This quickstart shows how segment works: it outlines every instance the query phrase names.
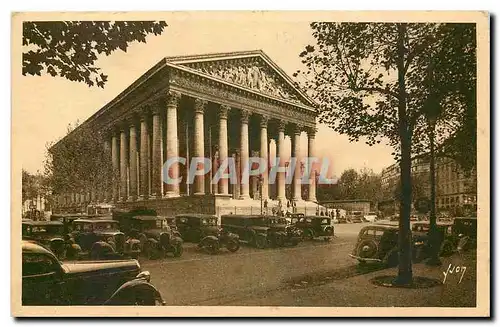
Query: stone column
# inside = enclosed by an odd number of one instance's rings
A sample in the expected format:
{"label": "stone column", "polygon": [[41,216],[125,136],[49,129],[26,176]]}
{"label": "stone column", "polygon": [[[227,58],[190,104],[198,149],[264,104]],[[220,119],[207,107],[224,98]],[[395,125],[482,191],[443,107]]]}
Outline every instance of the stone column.
{"label": "stone column", "polygon": [[[310,171],[310,174],[308,188],[308,196],[307,200],[310,201],[316,202],[317,201],[316,196],[316,172],[314,167],[313,166],[311,171],[311,167],[307,167],[308,171]],[[315,139],[316,129],[311,127],[308,131],[308,157],[311,158],[315,157]]]}
{"label": "stone column", "polygon": [[261,175],[261,192],[263,200],[268,199],[269,195],[268,180],[268,168],[269,164],[268,151],[268,135],[267,131],[268,117],[262,115],[260,123],[260,157],[265,161],[266,165],[266,170]]}
{"label": "stone column", "polygon": [[128,201],[133,201],[137,200],[138,190],[137,175],[138,177],[137,157],[138,153],[137,142],[137,135],[135,121],[131,120],[129,127],[129,168],[130,166],[129,176],[130,184]]}
{"label": "stone column", "polygon": [[[218,146],[219,150],[219,163],[222,164],[228,157],[228,146],[227,123],[227,117],[230,107],[225,105],[221,105],[219,113],[219,142]],[[222,178],[219,180],[218,191],[219,194],[228,195],[228,178]],[[227,172],[228,170],[224,171]]]}
{"label": "stone column", "polygon": [[148,165],[149,161],[149,135],[147,118],[147,114],[143,112],[143,114],[140,118],[140,186],[139,199],[147,199],[149,196],[149,169]]}
{"label": "stone column", "polygon": [[120,198],[124,201],[128,200],[127,169],[127,147],[126,145],[127,141],[125,129],[125,126],[122,126],[120,133]]}
{"label": "stone column", "polygon": [[153,122],[152,131],[152,164],[151,162],[152,170],[151,182],[152,194],[152,198],[161,198],[163,193],[163,166],[163,152],[162,137],[162,133],[159,108],[155,107],[152,113]]}
{"label": "stone column", "polygon": [[[166,123],[166,155],[167,159],[174,158],[179,156],[179,143],[177,123],[177,109],[179,100],[181,95],[179,93],[170,91],[167,98]],[[180,185],[177,183],[166,183],[166,197],[178,197],[180,194]],[[179,163],[177,162],[170,166],[168,173],[171,179],[175,179],[179,178]]]}
{"label": "stone column", "polygon": [[117,202],[119,199],[119,186],[120,166],[119,161],[118,138],[116,134],[116,133],[113,133],[111,141],[111,145],[112,167],[112,197],[114,202]]}
{"label": "stone column", "polygon": [[[193,157],[205,158],[204,149],[204,113],[207,101],[199,99],[195,99],[194,109],[195,113],[194,120],[194,142]],[[200,175],[196,175],[194,181],[194,195],[204,195],[205,193],[204,176]]]}
{"label": "stone column", "polygon": [[[285,163],[284,154],[285,149],[284,144],[285,136],[284,132],[285,128],[285,121],[279,121],[278,126],[278,136],[276,145],[277,149],[277,156],[280,160],[279,163],[280,167],[285,167]],[[277,172],[277,200],[281,200],[284,207],[286,206],[285,183],[285,172]]]}
{"label": "stone column", "polygon": [[297,124],[293,130],[293,134],[291,140],[292,145],[291,158],[296,157],[296,164],[294,173],[293,177],[292,188],[292,200],[297,201],[302,200],[301,191],[301,167],[300,148],[300,144],[301,126],[298,125]]}
{"label": "stone column", "polygon": [[236,182],[233,186],[233,197],[234,199],[238,199],[240,197],[240,193],[241,177],[239,173],[241,169],[241,165],[240,158],[239,150],[235,150],[233,157],[235,161],[236,178]]}
{"label": "stone column", "polygon": [[[241,168],[240,175],[243,176],[243,171],[248,170],[249,152],[249,142],[248,129],[249,111],[242,109],[241,112],[241,123],[240,146],[240,164]],[[240,199],[245,199],[249,198],[249,180],[245,180],[241,179]]]}
{"label": "stone column", "polygon": [[[98,188],[98,193],[99,197],[98,201],[104,203],[110,201],[109,196],[109,195],[112,190],[112,183],[109,182],[112,180],[111,176],[105,176],[104,180],[103,180]],[[103,146],[105,155],[107,158],[112,160],[111,147],[111,139],[109,136],[109,131],[106,135]]]}

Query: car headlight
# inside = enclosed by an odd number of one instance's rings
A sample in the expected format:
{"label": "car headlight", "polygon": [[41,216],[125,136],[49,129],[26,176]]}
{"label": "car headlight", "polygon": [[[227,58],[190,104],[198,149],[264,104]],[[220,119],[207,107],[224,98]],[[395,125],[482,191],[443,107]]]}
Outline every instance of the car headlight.
{"label": "car headlight", "polygon": [[423,245],[425,243],[422,241],[417,241],[419,242],[415,242],[414,245],[419,246],[419,245]]}

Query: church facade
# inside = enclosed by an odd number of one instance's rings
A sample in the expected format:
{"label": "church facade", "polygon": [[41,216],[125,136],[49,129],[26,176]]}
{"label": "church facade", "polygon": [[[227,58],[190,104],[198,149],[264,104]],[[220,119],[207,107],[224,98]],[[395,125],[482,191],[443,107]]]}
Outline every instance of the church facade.
{"label": "church facade", "polygon": [[[258,206],[258,202],[275,203],[285,203],[291,200],[301,206],[316,206],[316,178],[310,178],[310,184],[301,184],[299,177],[294,178],[287,198],[284,172],[279,172],[275,183],[269,183],[269,170],[251,178],[248,183],[242,182],[240,174],[236,183],[230,183],[227,178],[220,179],[216,185],[211,182],[218,164],[229,158],[234,159],[237,171],[241,171],[250,157],[259,157],[270,162],[270,143],[274,143],[276,156],[283,159],[285,148],[285,135],[291,138],[291,157],[300,157],[300,137],[304,132],[307,136],[307,156],[315,157],[314,148],[317,111],[314,104],[274,62],[263,51],[254,51],[173,57],[164,58],[108,104],[82,124],[104,135],[104,146],[108,150],[113,172],[107,187],[82,194],[62,194],[57,196],[56,204],[62,208],[78,202],[107,202],[123,208],[142,207],[156,208],[161,213],[174,214],[180,211],[219,213],[216,208],[226,208],[228,212],[237,207]],[[205,175],[190,176],[194,183],[189,183],[189,160],[194,157],[210,158],[213,164],[210,172]],[[164,163],[170,158],[186,158],[186,164],[174,164],[164,171]],[[166,173],[172,178],[182,178],[182,183],[164,183]],[[296,165],[296,176],[300,176],[301,165]]]}

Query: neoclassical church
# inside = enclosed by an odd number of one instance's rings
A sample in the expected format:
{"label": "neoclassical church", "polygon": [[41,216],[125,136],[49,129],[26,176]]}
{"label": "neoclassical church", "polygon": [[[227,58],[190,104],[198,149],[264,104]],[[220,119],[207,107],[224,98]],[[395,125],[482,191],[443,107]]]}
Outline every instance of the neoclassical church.
{"label": "neoclassical church", "polygon": [[[164,58],[82,124],[93,130],[105,132],[104,147],[108,149],[113,171],[108,188],[84,193],[73,192],[56,196],[56,204],[61,208],[77,203],[106,202],[121,208],[144,207],[153,208],[163,214],[174,214],[182,212],[194,212],[218,214],[231,213],[259,213],[263,201],[268,208],[293,202],[298,212],[306,210],[312,215],[317,208],[315,178],[308,184],[301,185],[299,178],[295,178],[286,193],[285,173],[279,172],[275,183],[269,183],[268,171],[250,178],[249,183],[242,183],[240,177],[235,184],[223,178],[216,184],[211,183],[215,169],[203,176],[195,176],[193,183],[188,184],[189,164],[171,166],[168,175],[182,178],[182,183],[164,184],[164,164],[169,158],[178,157],[189,159],[193,157],[206,157],[213,161],[214,167],[227,158],[233,158],[238,172],[250,156],[257,156],[269,161],[271,143],[277,156],[284,157],[286,135],[291,138],[291,157],[304,153],[314,158],[317,109],[311,99],[295,86],[291,78],[262,51],[251,51],[172,57]],[[307,151],[300,149],[300,135],[307,134]],[[301,166],[297,165],[295,174],[299,177]]]}

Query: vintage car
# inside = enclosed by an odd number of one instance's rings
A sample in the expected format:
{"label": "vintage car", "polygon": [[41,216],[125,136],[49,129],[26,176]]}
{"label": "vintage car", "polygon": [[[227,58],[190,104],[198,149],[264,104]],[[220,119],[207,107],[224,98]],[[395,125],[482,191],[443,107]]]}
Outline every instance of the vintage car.
{"label": "vintage car", "polygon": [[63,223],[64,227],[64,233],[67,234],[72,232],[73,221],[77,219],[87,218],[86,217],[86,215],[78,214],[52,214],[50,218],[51,221],[59,221]]}
{"label": "vintage car", "polygon": [[97,204],[90,204],[87,206],[86,213],[88,216],[99,217],[107,217],[111,216],[113,211],[115,207],[113,205],[104,203],[101,203]]}
{"label": "vintage car", "polygon": [[354,223],[362,223],[363,221],[363,213],[360,211],[352,211],[348,216],[347,218],[349,222]]}
{"label": "vintage car", "polygon": [[300,230],[293,226],[287,224],[285,218],[274,216],[248,215],[223,215],[221,218],[223,229],[239,235],[240,239],[258,248],[265,248],[271,246],[283,246],[287,244],[296,245],[300,242],[302,236]]}
{"label": "vintage car", "polygon": [[131,216],[127,214],[126,215],[122,215],[115,213],[114,218],[120,222],[121,230],[128,236],[134,239],[139,239],[141,246],[141,253],[151,259],[156,258],[163,258],[167,254],[171,254],[175,257],[180,257],[183,252],[183,240],[172,229],[169,225],[165,217],[144,215]]}
{"label": "vintage car", "polygon": [[458,239],[457,248],[458,251],[465,251],[469,249],[475,249],[477,246],[477,217],[456,217],[453,221],[452,230],[452,234]]}
{"label": "vintage car", "polygon": [[65,259],[67,254],[72,258],[76,258],[80,255],[81,249],[78,247],[73,247],[74,244],[68,239],[65,236],[63,223],[58,221],[41,221],[23,220],[22,225],[22,239],[36,241],[49,249],[60,259]]}
{"label": "vintage car", "polygon": [[[438,238],[437,242],[439,247],[439,256],[445,257],[449,256],[453,254],[456,248],[457,243],[457,239],[453,236],[452,231],[452,223],[445,223],[439,222],[436,224],[438,233]],[[425,258],[429,256],[431,251],[429,234],[430,228],[430,222],[426,221],[416,222],[412,224],[412,235],[414,242],[423,242],[423,247],[421,253],[416,254],[417,258],[421,259]]]}
{"label": "vintage car", "polygon": [[146,271],[141,272],[139,263],[135,260],[125,260],[62,262],[48,249],[32,241],[22,241],[22,305],[29,305],[165,305],[159,291],[150,282],[150,274]]}
{"label": "vintage car", "polygon": [[120,230],[118,221],[110,219],[78,219],[73,222],[73,229],[71,236],[87,255],[92,259],[110,259],[122,256],[129,256],[137,258],[141,250],[141,245],[139,240],[132,238],[127,238]]}
{"label": "vintage car", "polygon": [[[357,242],[350,256],[355,259],[361,264],[372,263],[378,263],[388,267],[393,267],[397,265],[399,261],[398,240],[398,226],[387,224],[373,225],[363,227],[359,232]],[[424,245],[422,241],[416,241],[412,240],[412,253],[415,254],[421,252]]]}
{"label": "vintage car", "polygon": [[226,248],[231,252],[236,252],[240,247],[239,236],[219,227],[217,223],[217,217],[213,215],[199,214],[181,214],[176,216],[176,223],[180,233],[184,240],[191,242],[198,243],[198,247],[211,254],[217,254],[222,247]]}
{"label": "vintage car", "polygon": [[327,240],[334,236],[334,228],[332,224],[332,218],[324,216],[305,216],[298,219],[294,224],[295,227],[302,231],[303,239],[310,240],[319,237],[323,238]]}
{"label": "vintage car", "polygon": [[375,222],[378,218],[378,216],[376,212],[369,212],[363,215],[363,221],[368,222]]}

